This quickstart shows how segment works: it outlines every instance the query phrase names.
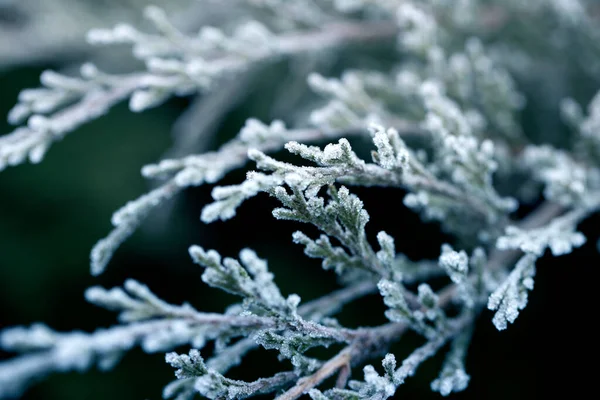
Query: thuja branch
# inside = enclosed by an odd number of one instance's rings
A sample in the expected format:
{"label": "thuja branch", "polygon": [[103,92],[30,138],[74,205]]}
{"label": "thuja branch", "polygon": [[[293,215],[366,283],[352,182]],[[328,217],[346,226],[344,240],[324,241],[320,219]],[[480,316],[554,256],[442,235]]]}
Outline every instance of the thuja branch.
{"label": "thuja branch", "polygon": [[[589,16],[588,0],[489,3],[480,1],[449,2],[429,1],[238,1],[224,13],[244,20],[203,27],[193,36],[177,28],[160,8],[148,7],[144,14],[154,32],[146,33],[126,24],[90,31],[87,41],[96,45],[128,44],[143,67],[137,72],[110,75],[87,63],[76,78],[46,70],[41,76],[42,88],[23,91],[8,118],[13,125],[25,124],[0,140],[0,169],[29,160],[38,163],[53,143],[127,98],[134,113],[155,107],[174,96],[186,96],[222,90],[214,115],[223,116],[230,103],[221,83],[246,73],[249,80],[264,71],[264,66],[286,59],[291,85],[283,84],[274,102],[295,109],[282,117],[298,122],[292,130],[277,121],[267,125],[250,118],[236,138],[212,152],[163,161],[143,168],[142,175],[163,181],[159,187],[115,212],[111,221],[115,229],[95,246],[91,255],[92,273],[101,274],[114,252],[152,210],[187,187],[212,184],[251,159],[258,165],[241,184],[213,188],[214,202],[203,209],[203,222],[231,219],[244,201],[264,191],[282,203],[272,212],[275,218],[300,222],[320,231],[318,238],[297,230],[293,235],[294,242],[303,246],[306,256],[321,259],[323,268],[334,270],[344,288],[302,305],[298,294],[283,294],[263,258],[246,248],[234,259],[194,244],[188,253],[203,268],[202,281],[240,298],[222,313],[200,312],[189,304],[175,305],[162,300],[141,283],[128,279],[121,288],[89,288],[86,300],[119,313],[120,325],[91,332],[58,333],[42,325],[4,330],[0,338],[3,349],[26,353],[0,364],[0,398],[19,396],[31,382],[49,373],[111,367],[130,349],[138,345],[148,352],[169,351],[182,345],[192,347],[187,354],[167,353],[164,359],[174,368],[177,380],[166,386],[163,397],[185,400],[198,394],[211,399],[234,399],[284,391],[278,399],[291,400],[308,393],[314,400],[349,399],[386,400],[424,362],[449,342],[449,352],[431,388],[443,395],[464,390],[470,381],[464,365],[476,315],[485,307],[496,312],[492,320],[498,330],[506,329],[524,308],[534,284],[536,261],[547,251],[556,257],[569,253],[587,241],[576,225],[600,207],[600,137],[600,93],[584,108],[573,99],[562,99],[571,85],[567,78],[595,69],[600,31]],[[408,207],[426,219],[440,221],[444,231],[453,236],[434,260],[413,260],[397,252],[395,239],[384,231],[376,232],[376,244],[366,230],[370,215],[350,186],[402,188],[385,207]],[[546,144],[532,145],[531,125],[520,125],[536,107],[524,107],[530,99],[547,111],[559,103],[569,130],[569,148],[558,149]],[[378,291],[385,305],[388,323],[373,327],[347,328],[334,318],[344,305]],[[227,378],[224,374],[258,346],[275,351],[289,369],[249,382]],[[400,363],[387,351],[411,328],[425,342]],[[519,222],[509,218],[525,201],[543,197],[546,202]],[[371,159],[366,161],[347,139],[371,133]],[[560,90],[549,91],[547,100],[531,89],[543,76],[546,71]],[[352,368],[382,357],[383,374],[370,364],[363,368],[364,380],[349,379]],[[333,345],[343,349],[329,359],[310,357],[311,349]],[[266,154],[284,149],[302,158],[297,164],[280,161]],[[547,63],[565,50],[564,43],[570,43],[570,63]],[[453,283],[436,292],[429,284],[443,275]],[[558,126],[550,111],[535,126]],[[299,92],[307,89],[326,100],[321,103]],[[209,360],[203,358],[207,343],[215,343]],[[190,126],[186,143],[195,142],[194,126]],[[335,387],[319,392],[325,382],[335,380]],[[515,32],[505,36],[506,23],[513,22]],[[404,141],[412,133],[425,140]],[[329,142],[323,149],[306,143]],[[199,119],[205,111],[189,111]],[[348,58],[352,68],[341,68]]]}
{"label": "thuja branch", "polygon": [[[375,42],[393,38],[398,28],[392,23],[379,23],[357,22],[329,25],[314,31],[301,31],[268,36],[268,45],[255,46],[251,57],[234,52],[223,52],[215,58],[211,50],[204,54],[199,49],[190,60],[185,52],[194,46],[201,48],[203,38],[186,37],[182,34],[169,38],[173,51],[184,59],[179,68],[165,66],[174,62],[172,58],[161,60],[162,53],[144,55],[150,71],[123,75],[109,75],[99,72],[92,64],[85,64],[81,70],[82,78],[71,78],[49,71],[42,74],[41,81],[47,88],[24,91],[20,97],[20,103],[10,112],[9,121],[16,124],[29,117],[28,126],[19,128],[0,139],[0,170],[6,166],[20,164],[28,158],[33,162],[40,162],[51,144],[88,121],[98,118],[119,102],[131,96],[130,106],[133,111],[138,111],[161,104],[171,95],[187,95],[208,89],[211,81],[227,77],[246,69],[251,65],[279,58],[355,44]],[[151,37],[138,33],[132,28],[120,28],[110,31],[92,31],[89,39],[95,44],[130,42],[135,45],[146,45],[146,41],[151,42]],[[169,23],[162,11],[156,8],[148,8],[147,17],[162,31]]]}
{"label": "thuja branch", "polygon": [[[248,150],[253,149],[268,152],[276,151],[289,141],[304,143],[316,142],[338,138],[364,135],[368,130],[364,127],[335,130],[326,130],[313,128],[301,129],[288,129],[279,121],[266,125],[257,120],[249,119],[239,135],[222,146],[217,151],[175,159],[166,159],[157,164],[144,166],[142,173],[146,178],[167,179],[160,186],[135,200],[130,201],[113,215],[112,222],[114,228],[106,238],[100,240],[93,248],[91,254],[91,270],[94,275],[102,273],[116,250],[135,230],[152,210],[184,189],[190,187],[217,182],[232,170],[244,166],[248,160]],[[398,131],[405,136],[419,131],[418,125],[410,122],[398,120]]]}
{"label": "thuja branch", "polygon": [[[277,397],[277,400],[293,400],[307,393],[337,372],[351,365],[355,366],[384,352],[394,342],[399,340],[407,328],[407,324],[397,323],[361,330],[355,341],[343,349],[335,356],[329,360],[317,371],[312,375],[299,379],[295,385],[283,394]],[[412,376],[421,363],[434,355],[446,342],[454,337],[473,320],[473,315],[466,314],[457,319],[450,322],[447,328],[425,344],[414,351],[405,359],[400,367],[394,371],[390,384],[393,386],[386,391],[371,394],[371,398],[383,400],[393,394],[397,386],[402,384],[407,377]]]}
{"label": "thuja branch", "polygon": [[[348,363],[356,363],[374,355],[368,351],[369,347],[364,344],[377,342],[375,354],[380,353],[385,346],[381,343],[392,342],[399,339],[401,335],[407,328],[407,324],[397,323],[363,331],[360,341],[350,345],[324,365],[322,369],[309,377],[299,380],[296,386],[285,393],[281,398],[294,399],[307,392],[312,388],[317,386],[324,380]],[[395,375],[400,384],[407,377],[413,374],[417,366],[425,359],[434,354],[448,340],[467,325],[472,322],[473,316],[465,315],[461,320],[453,322],[453,328],[431,340],[411,354],[397,371]],[[520,225],[523,229],[533,229],[546,225],[565,211],[562,207],[549,203],[544,203],[522,221]],[[511,263],[520,255],[516,252],[494,251],[487,264],[487,269],[494,269],[505,263]],[[439,305],[443,307],[449,304],[453,299],[458,285],[453,284],[439,292]],[[355,358],[351,357],[355,348],[360,348],[359,356]],[[384,399],[388,396],[383,393],[374,398]],[[360,346],[355,345],[360,342]]]}
{"label": "thuja branch", "polygon": [[[212,313],[201,313],[188,306],[173,306],[152,297],[146,288],[133,281],[127,281],[126,288],[152,301],[155,305],[154,311],[143,303],[135,306],[148,318],[160,318],[155,320],[137,322],[89,333],[77,332],[69,334],[58,333],[40,325],[29,329],[17,328],[3,332],[0,342],[4,348],[18,348],[29,339],[40,340],[37,352],[12,359],[5,364],[0,364],[0,397],[21,392],[25,386],[53,371],[59,372],[87,369],[97,362],[100,368],[107,368],[120,359],[116,356],[139,344],[148,352],[156,352],[193,341],[194,337],[217,338],[220,334],[242,329],[250,332],[260,329],[282,328],[276,319],[256,316],[235,316]],[[366,282],[344,288],[307,303],[298,308],[298,313],[309,318],[322,318],[337,312],[346,304],[374,291],[374,285]],[[244,354],[257,346],[254,337],[242,340],[222,351],[208,362],[209,366],[223,372],[240,361]],[[121,306],[114,301],[123,298],[119,291],[106,291],[93,287],[87,293],[88,300],[98,304],[111,305],[118,310]],[[322,334],[333,335],[338,339],[351,341],[359,334],[349,329],[341,337],[339,331],[324,327],[325,332],[316,324],[310,324],[307,328],[320,330]],[[180,331],[177,338],[166,340],[170,333]],[[134,305],[132,299],[125,302],[130,307]],[[302,324],[291,329],[302,329]],[[31,341],[28,348],[35,349]],[[70,354],[69,358],[63,358],[64,354]],[[129,317],[135,316],[130,309]]]}

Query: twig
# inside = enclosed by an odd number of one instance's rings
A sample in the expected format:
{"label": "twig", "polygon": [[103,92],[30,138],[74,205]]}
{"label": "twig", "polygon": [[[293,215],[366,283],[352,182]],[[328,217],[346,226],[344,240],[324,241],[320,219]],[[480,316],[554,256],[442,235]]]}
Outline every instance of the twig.
{"label": "twig", "polygon": [[[302,395],[345,366],[344,362],[348,364],[356,364],[382,350],[401,336],[408,328],[407,324],[401,323],[393,323],[374,328],[357,330],[352,332],[357,341],[343,350],[338,355],[327,362],[321,369],[311,376],[298,381],[298,384],[278,398],[278,400],[292,400]],[[453,328],[445,334],[429,342],[411,354],[397,371],[396,375],[401,381],[412,374],[414,370],[422,361],[431,356],[458,330],[470,319],[464,318],[457,322]],[[519,223],[522,228],[529,229],[545,225],[565,210],[561,207],[550,203],[544,203]],[[488,264],[488,269],[496,268],[518,257],[520,252],[512,251],[493,251]],[[451,284],[439,293],[439,303],[442,307],[450,303],[456,290],[456,284]],[[353,354],[358,346],[361,351],[357,354]],[[346,377],[340,377],[338,383],[342,380]]]}
{"label": "twig", "polygon": [[354,350],[354,345],[349,345],[328,361],[317,371],[313,374],[307,377],[300,379],[295,386],[276,398],[276,400],[293,400],[304,394],[309,390],[317,386],[332,375],[341,368],[350,363],[352,354]]}
{"label": "twig", "polygon": [[340,369],[337,380],[336,381],[336,388],[344,388],[346,385],[351,374],[351,364],[347,363]]}

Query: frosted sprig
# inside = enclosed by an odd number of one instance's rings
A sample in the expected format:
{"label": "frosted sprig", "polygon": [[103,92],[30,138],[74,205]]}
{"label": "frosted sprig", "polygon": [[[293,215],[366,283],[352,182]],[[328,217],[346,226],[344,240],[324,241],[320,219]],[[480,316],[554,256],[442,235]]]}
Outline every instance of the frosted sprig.
{"label": "frosted sprig", "polygon": [[[3,331],[0,337],[0,346],[7,350],[35,350],[0,364],[0,398],[19,397],[27,386],[53,372],[84,371],[96,365],[103,370],[111,369],[120,359],[124,353],[140,343],[147,352],[160,351],[190,342],[193,336],[188,333],[191,329],[190,322],[180,319],[148,321],[119,326],[107,329],[100,329],[93,333],[76,332],[58,333],[39,325],[35,325],[30,328],[14,328]],[[157,339],[162,344],[157,346]]]}
{"label": "frosted sprig", "polygon": [[344,248],[332,245],[328,235],[322,235],[317,239],[313,240],[301,231],[298,231],[293,234],[293,239],[295,243],[303,245],[305,248],[304,253],[311,258],[322,258],[322,265],[325,270],[334,269],[337,274],[341,275],[349,269],[361,269],[365,268],[361,259],[355,256],[349,255]]}
{"label": "frosted sprig", "polygon": [[434,380],[431,384],[431,389],[439,393],[443,396],[448,396],[450,393],[463,391],[467,388],[470,378],[464,369],[465,359],[472,334],[472,329],[468,329],[459,335],[453,340],[451,349],[447,355],[439,377]]}
{"label": "frosted sprig", "polygon": [[537,256],[542,256],[545,250],[549,248],[554,256],[558,256],[570,253],[576,248],[582,246],[586,241],[585,236],[576,230],[577,224],[587,213],[583,210],[576,210],[554,220],[549,224],[541,228],[529,230],[523,230],[513,226],[508,226],[505,231],[505,235],[498,238],[496,247],[502,250],[511,249],[519,249],[524,252],[533,254]]}
{"label": "frosted sprig", "polygon": [[[484,47],[480,40],[471,37],[466,43],[465,52],[470,64],[472,78],[475,82],[469,95],[462,97],[464,104],[468,104],[475,96],[479,96],[476,105],[477,109],[486,117],[491,129],[497,134],[511,141],[522,139],[522,129],[518,123],[519,113],[525,106],[525,99],[523,94],[518,91],[514,80],[505,67],[496,61],[485,52]],[[458,71],[454,72],[458,76],[460,72],[460,55],[449,60],[450,64],[456,64]]]}
{"label": "frosted sprig", "polygon": [[397,7],[396,16],[397,22],[403,33],[399,37],[399,43],[402,48],[411,52],[424,55],[433,47],[437,46],[438,26],[435,17],[413,2],[404,2]]}
{"label": "frosted sprig", "polygon": [[566,206],[586,204],[585,194],[591,184],[596,186],[598,181],[598,171],[587,169],[576,161],[570,155],[563,151],[555,149],[547,145],[541,146],[528,146],[524,151],[521,158],[523,167],[527,170],[531,172],[535,179],[544,184],[544,196],[548,199],[562,204]]}
{"label": "frosted sprig", "polygon": [[448,244],[444,244],[438,261],[439,265],[456,285],[456,290],[455,301],[462,303],[466,309],[471,309],[482,302],[486,292],[483,286],[484,282],[484,272],[488,261],[484,250],[479,247],[474,249],[470,258],[464,250],[456,251]]}
{"label": "frosted sprig", "polygon": [[422,96],[423,102],[429,114],[425,122],[425,126],[434,133],[441,137],[447,137],[448,135],[459,136],[474,136],[473,127],[457,103],[447,96],[444,88],[439,81],[433,80],[423,82],[420,88],[420,95]]}
{"label": "frosted sprig", "polygon": [[181,306],[174,306],[157,297],[148,287],[132,279],[128,279],[124,285],[124,290],[118,287],[108,290],[98,286],[92,287],[86,290],[85,295],[86,299],[91,303],[112,310],[121,312],[118,319],[122,322],[131,322],[145,320],[160,317],[166,317],[181,318],[199,316],[200,314],[192,306],[187,303]]}
{"label": "frosted sprig", "polygon": [[456,283],[460,283],[464,281],[468,275],[469,257],[463,249],[459,252],[453,250],[451,246],[444,244],[442,247],[442,253],[439,258],[439,263],[442,268],[446,270],[452,281]]}
{"label": "frosted sprig", "polygon": [[165,358],[167,363],[176,369],[175,375],[178,379],[165,389],[165,398],[170,398],[192,387],[195,392],[210,399],[228,398],[226,399],[245,398],[260,394],[270,393],[288,385],[292,381],[298,378],[293,372],[281,372],[270,378],[263,378],[253,382],[246,382],[227,378],[216,371],[206,366],[198,350],[192,349],[188,354],[179,355],[175,353],[167,353]]}
{"label": "frosted sprig", "polygon": [[419,294],[416,300],[400,282],[395,282],[387,280],[382,280],[377,284],[385,304],[389,309],[384,313],[390,321],[407,323],[412,329],[430,339],[435,337],[445,321],[445,316],[438,306],[437,301],[437,296],[432,292],[430,287],[426,283],[419,286]]}
{"label": "frosted sprig", "polygon": [[145,15],[155,27],[157,34],[148,34],[139,31],[132,26],[121,24],[111,29],[98,29],[88,32],[88,42],[97,45],[108,45],[125,43],[132,45],[133,55],[144,62],[148,71],[156,81],[168,79],[170,86],[149,85],[134,92],[130,102],[130,108],[140,111],[161,102],[172,94],[189,94],[201,89],[208,89],[214,81],[227,75],[241,71],[252,62],[270,57],[276,52],[270,45],[274,36],[264,25],[256,21],[249,21],[238,26],[230,35],[215,27],[203,27],[196,36],[188,36],[173,26],[162,9],[151,5],[145,11]]}
{"label": "frosted sprig", "polygon": [[309,75],[308,82],[310,88],[318,95],[328,100],[324,106],[314,109],[309,116],[312,124],[323,129],[338,129],[350,126],[369,127],[373,124],[394,126],[398,131],[408,136],[420,136],[423,132],[418,125],[424,114],[422,104],[416,100],[418,89],[422,79],[417,73],[412,75],[411,84],[407,84],[389,75],[376,70],[361,69],[361,70],[346,70],[340,78],[327,77],[317,74]]}
{"label": "frosted sprig", "polygon": [[[525,104],[524,95],[517,90],[515,81],[503,65],[486,53],[485,48],[478,38],[469,38],[465,44],[464,50],[446,55],[442,50],[438,48],[430,51],[426,60],[426,73],[421,72],[425,80],[433,80],[444,89],[445,94],[465,110],[465,117],[471,126],[471,131],[479,137],[493,137],[514,142],[522,139],[522,130],[518,122],[518,114]],[[431,99],[425,99],[431,106]],[[454,107],[448,104],[450,110]]]}
{"label": "frosted sprig", "polygon": [[409,168],[409,159],[410,155],[407,146],[401,138],[397,130],[393,129],[389,129],[386,131],[382,126],[372,125],[370,129],[373,136],[373,141],[377,149],[372,155],[374,162],[386,169],[404,171]]}
{"label": "frosted sprig", "polygon": [[113,106],[129,96],[145,77],[143,75],[133,74],[123,76],[118,79],[99,74],[93,64],[84,64],[81,69],[82,78],[70,77],[51,71],[44,72],[40,78],[43,88],[35,89],[27,89],[21,92],[18,104],[10,111],[8,119],[11,124],[17,125],[27,120],[26,126],[19,127],[9,134],[0,137],[0,171],[9,165],[18,165],[28,160],[33,163],[40,163],[51,144],[82,125],[103,115]]}
{"label": "frosted sprig", "polygon": [[331,100],[321,108],[312,111],[310,119],[315,126],[329,130],[360,126],[367,126],[371,123],[379,121],[381,123],[388,114],[381,99],[370,92],[367,86],[366,77],[356,72],[345,72],[341,78],[326,78],[318,74],[311,74],[308,78],[308,83],[312,90],[322,96]]}
{"label": "frosted sprig", "polygon": [[371,398],[378,396],[385,398],[392,396],[395,392],[396,387],[393,374],[396,362],[395,358],[392,354],[388,354],[383,362],[386,367],[386,372],[384,376],[379,375],[372,365],[365,366],[363,370],[364,376],[364,382],[356,381],[351,381],[348,386],[362,397]]}
{"label": "frosted sprig", "polygon": [[493,320],[495,327],[499,330],[503,330],[507,328],[508,323],[513,323],[519,315],[520,310],[523,310],[527,304],[528,296],[528,291],[533,290],[534,281],[536,256],[532,254],[525,254],[517,263],[514,269],[509,275],[489,297],[487,307],[491,310],[496,310]]}
{"label": "frosted sprig", "polygon": [[367,164],[354,153],[348,140],[341,138],[337,144],[329,144],[322,150],[315,146],[309,146],[295,142],[289,142],[284,146],[288,151],[320,165],[319,167],[302,167],[287,163],[278,161],[257,150],[250,150],[248,156],[257,163],[258,169],[273,172],[269,175],[257,172],[250,172],[243,184],[213,189],[213,198],[217,201],[205,207],[203,211],[203,220],[208,223],[218,218],[227,219],[235,215],[235,209],[244,201],[262,191],[277,195],[282,201],[286,199],[281,189],[275,189],[284,184],[305,192],[308,198],[314,197],[321,188],[338,181],[367,186],[390,184],[399,185],[402,179],[401,174],[386,170],[374,164]]}
{"label": "frosted sprig", "polygon": [[179,187],[197,186],[206,183],[215,183],[228,172],[244,164],[247,160],[246,153],[250,147],[258,147],[265,151],[282,146],[291,137],[304,136],[308,139],[319,135],[318,131],[308,129],[304,130],[288,130],[283,122],[276,120],[268,125],[256,119],[248,119],[236,137],[222,146],[219,150],[198,155],[193,155],[178,159],[166,159],[157,164],[146,165],[142,169],[142,175],[147,178],[153,178],[157,179],[172,178]]}
{"label": "frosted sprig", "polygon": [[114,213],[111,221],[114,227],[110,234],[96,243],[90,254],[91,274],[98,275],[103,272],[117,249],[128,237],[132,235],[145,218],[155,207],[169,199],[177,193],[179,189],[176,185],[170,184],[159,186],[159,187],[135,200],[129,202],[123,207]]}
{"label": "frosted sprig", "polygon": [[218,219],[225,220],[235,217],[237,208],[246,200],[253,197],[262,192],[266,191],[283,184],[283,180],[280,176],[274,175],[268,175],[260,173],[248,173],[247,178],[242,184],[214,188],[212,192],[212,196],[215,201],[203,208],[201,216],[202,221],[207,222],[212,222]]}
{"label": "frosted sprig", "polygon": [[[286,300],[281,294],[278,288],[273,281],[273,275],[268,271],[266,261],[260,259],[251,249],[245,249],[240,252],[240,262],[232,258],[221,259],[220,254],[213,250],[206,251],[199,246],[193,246],[188,250],[194,262],[206,268],[202,276],[203,281],[209,285],[243,297],[266,310],[277,310],[281,312],[295,312],[295,307],[297,303],[290,299]],[[289,306],[295,303],[292,307]]]}
{"label": "frosted sprig", "polygon": [[120,24],[111,29],[98,29],[88,32],[88,42],[95,45],[132,44],[133,55],[144,62],[146,70],[129,74],[111,75],[101,72],[93,64],[84,64],[81,69],[81,78],[67,77],[51,71],[44,73],[41,78],[44,88],[23,91],[17,104],[9,114],[9,123],[18,124],[28,118],[27,126],[18,128],[0,139],[0,169],[27,161],[40,162],[51,144],[82,125],[103,115],[115,105],[128,98],[130,109],[137,112],[160,105],[172,96],[186,96],[211,89],[214,82],[241,72],[258,63],[273,60],[279,57],[335,48],[345,44],[366,42],[396,35],[394,25],[363,26],[360,22],[342,26],[332,24],[313,31],[289,30],[279,35],[272,33],[259,21],[250,21],[242,24],[229,35],[215,27],[205,27],[195,36],[184,34],[171,23],[163,9],[151,5],[145,11],[145,16],[155,28],[155,34],[144,33],[127,24]]}
{"label": "frosted sprig", "polygon": [[502,198],[492,186],[492,176],[497,168],[494,145],[491,140],[478,140],[475,135],[473,125],[455,102],[446,96],[435,82],[425,82],[421,89],[425,104],[428,110],[424,125],[432,134],[438,145],[436,149],[433,169],[436,173],[447,176],[458,186],[478,197],[488,205],[488,217],[493,219],[505,213],[514,211],[517,205],[516,201],[511,198]]}
{"label": "frosted sprig", "polygon": [[[500,197],[493,185],[492,175],[497,169],[495,148],[493,142],[487,139],[482,141],[475,136],[473,122],[462,112],[457,103],[447,96],[440,85],[433,81],[428,81],[420,85],[420,94],[428,111],[422,125],[425,130],[430,133],[433,139],[433,157],[410,157],[411,174],[405,174],[406,185],[412,190],[404,198],[404,204],[410,208],[422,211],[427,218],[443,221],[445,229],[466,237],[491,228],[506,218],[507,214],[515,210],[517,202],[509,197]],[[459,222],[469,214],[476,219],[468,226]],[[464,208],[465,202],[471,205]]]}
{"label": "frosted sprig", "polygon": [[[326,234],[314,241],[301,232],[294,233],[294,242],[305,245],[305,254],[311,257],[323,258],[323,268],[335,267],[336,271],[341,274],[349,270],[357,269],[384,276],[391,275],[385,259],[390,257],[393,250],[393,245],[385,236],[385,232],[380,232],[380,245],[386,256],[381,253],[377,255],[367,240],[365,228],[370,216],[363,207],[363,203],[344,186],[338,190],[330,186],[328,192],[331,199],[326,205],[324,199],[319,197],[306,198],[302,192],[294,188],[292,196],[282,193],[276,193],[276,197],[282,202],[285,208],[278,208],[273,211],[276,218],[291,220],[312,224]],[[328,236],[335,238],[347,249],[332,246]]]}
{"label": "frosted sprig", "polygon": [[196,37],[189,37],[178,30],[172,23],[163,9],[155,6],[149,6],[144,11],[144,15],[155,28],[156,33],[150,34],[142,32],[129,25],[123,24],[118,25],[111,29],[93,29],[88,34],[88,42],[99,45],[127,43],[132,45],[134,55],[144,61],[155,57],[159,58],[176,55],[187,52],[190,56],[208,54],[212,51],[221,51],[233,55],[248,56],[247,49],[243,49],[242,45],[267,46],[270,36],[268,29],[254,20],[241,25],[229,35],[214,27],[203,27]]}

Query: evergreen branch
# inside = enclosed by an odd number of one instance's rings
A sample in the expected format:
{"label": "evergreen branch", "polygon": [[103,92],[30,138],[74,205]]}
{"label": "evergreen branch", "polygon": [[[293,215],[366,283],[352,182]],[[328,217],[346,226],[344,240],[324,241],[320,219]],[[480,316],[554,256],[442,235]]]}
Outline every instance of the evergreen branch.
{"label": "evergreen branch", "polygon": [[[278,150],[289,140],[304,143],[316,142],[344,136],[354,136],[363,134],[366,129],[359,128],[328,131],[320,129],[287,129],[279,120],[267,125],[250,118],[237,137],[223,145],[219,150],[198,155],[189,156],[179,159],[166,159],[157,164],[146,165],[141,172],[147,178],[168,179],[153,191],[129,202],[113,214],[112,223],[115,228],[104,238],[97,242],[91,252],[91,270],[93,275],[101,274],[118,248],[139,226],[151,211],[184,189],[218,181],[231,171],[245,165],[248,160],[248,150],[257,149],[263,152],[270,152]],[[417,127],[406,121],[398,121],[401,133],[406,135],[418,131]]]}
{"label": "evergreen branch", "polygon": [[[139,111],[162,104],[171,94],[187,95],[208,87],[211,80],[243,70],[251,64],[264,62],[282,56],[290,56],[353,44],[367,43],[395,37],[398,28],[393,24],[346,23],[329,25],[315,31],[295,32],[279,37],[260,32],[261,27],[253,27],[248,31],[264,40],[273,37],[276,42],[256,47],[257,52],[249,58],[236,53],[213,59],[202,60],[202,53],[184,63],[179,63],[171,59],[161,59],[163,49],[152,47],[152,39],[127,26],[120,26],[111,31],[91,31],[88,39],[93,43],[114,43],[131,42],[139,46],[148,46],[147,53],[142,57],[148,64],[149,71],[119,76],[102,75],[91,63],[82,67],[82,79],[65,77],[51,71],[42,74],[41,81],[48,88],[25,91],[20,96],[20,102],[10,113],[9,120],[16,124],[29,117],[28,127],[19,128],[0,139],[0,170],[9,165],[16,165],[24,162],[26,158],[35,163],[40,162],[51,144],[82,125],[103,115],[119,102],[131,96],[130,107],[133,111]],[[149,7],[146,12],[147,17],[161,30],[173,30],[163,11],[155,7]],[[200,45],[203,38],[195,39],[176,36],[182,46],[175,45],[173,51],[183,52],[194,47],[194,40],[198,40]],[[242,47],[246,38],[238,38]]]}

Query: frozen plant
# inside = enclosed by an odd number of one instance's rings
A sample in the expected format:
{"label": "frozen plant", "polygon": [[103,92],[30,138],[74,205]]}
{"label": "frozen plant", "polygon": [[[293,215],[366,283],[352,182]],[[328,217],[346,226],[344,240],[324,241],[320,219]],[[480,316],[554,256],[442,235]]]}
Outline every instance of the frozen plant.
{"label": "frozen plant", "polygon": [[[175,23],[162,7],[148,6],[143,13],[147,23],[143,29],[126,23],[88,31],[87,40],[92,46],[128,45],[139,71],[105,71],[90,61],[83,64],[76,75],[47,70],[40,75],[41,88],[23,90],[7,119],[17,128],[0,138],[0,169],[28,162],[39,163],[52,145],[126,100],[132,113],[152,109],[174,96],[204,96],[179,123],[185,126],[169,157],[142,168],[143,175],[160,183],[113,214],[113,229],[91,249],[91,274],[103,274],[116,250],[154,210],[187,188],[217,183],[230,172],[251,162],[254,167],[242,182],[212,189],[213,202],[203,207],[202,222],[233,219],[245,200],[267,194],[280,204],[271,212],[276,219],[298,222],[292,240],[339,278],[340,289],[308,302],[280,290],[264,256],[246,248],[233,258],[199,244],[189,247],[190,258],[203,269],[202,281],[240,299],[223,313],[203,312],[191,304],[175,305],[158,298],[146,285],[131,279],[120,288],[91,287],[84,295],[90,303],[118,312],[119,324],[92,332],[57,332],[42,324],[5,329],[0,335],[1,348],[21,354],[0,363],[0,398],[19,398],[31,384],[51,373],[113,368],[127,351],[138,345],[147,352],[163,352],[177,379],[165,386],[163,397],[184,400],[199,395],[212,399],[239,399],[265,394],[288,400],[307,394],[314,399],[389,399],[422,363],[449,345],[445,361],[430,388],[444,396],[467,389],[470,379],[465,361],[476,318],[487,308],[495,312],[493,323],[499,331],[516,322],[533,289],[537,261],[549,249],[553,257],[568,254],[587,242],[577,225],[600,209],[600,92],[585,110],[572,97],[566,71],[584,74],[595,83],[600,69],[600,25],[595,1],[589,0],[447,0],[234,0],[226,2],[198,0],[223,18],[210,27],[197,8],[191,8],[184,23]],[[433,260],[409,260],[389,233],[380,230],[372,241],[368,234],[369,213],[355,187],[387,187],[405,195],[398,205],[418,212],[425,221],[436,221],[452,239]],[[236,136],[213,151],[185,152],[211,133],[210,125],[231,108],[237,93],[269,66],[282,60],[298,66],[275,101],[284,118],[267,123],[249,118]],[[520,118],[528,99],[555,105],[553,114],[564,117],[566,140],[541,143]],[[360,301],[369,294],[380,294],[388,322],[377,327],[348,328],[334,318],[347,303]],[[256,347],[279,352],[281,372],[249,382],[229,378],[226,373]],[[526,89],[539,78],[536,66],[568,49],[574,51],[568,62],[545,66],[550,85],[561,88],[550,96]],[[424,342],[402,361],[389,350],[409,329],[422,336]],[[541,201],[526,217],[517,218],[525,192]],[[316,357],[309,349],[336,346],[342,350],[328,358]],[[348,59],[356,61],[337,75],[333,64]],[[291,155],[284,161],[272,154],[283,149]],[[432,278],[447,285],[434,291]],[[361,366],[365,377],[350,374]],[[190,348],[182,354],[172,351],[183,346]]]}

